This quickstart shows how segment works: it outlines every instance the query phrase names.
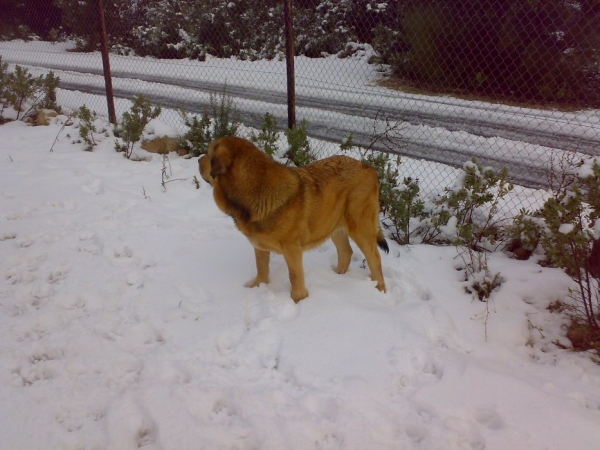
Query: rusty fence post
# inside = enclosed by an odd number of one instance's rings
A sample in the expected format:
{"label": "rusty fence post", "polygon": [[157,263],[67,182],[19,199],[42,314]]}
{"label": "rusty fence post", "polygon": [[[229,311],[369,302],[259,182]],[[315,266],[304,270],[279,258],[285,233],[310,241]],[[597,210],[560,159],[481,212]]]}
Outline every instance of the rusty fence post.
{"label": "rusty fence post", "polygon": [[98,0],[98,6],[100,34],[101,50],[105,83],[107,101],[109,120],[113,125],[117,125],[116,115],[114,103],[114,97],[111,74],[109,58],[104,7],[104,0]]}
{"label": "rusty fence post", "polygon": [[287,85],[288,109],[288,128],[290,129],[294,128],[296,124],[295,109],[296,96],[295,91],[294,53],[294,40],[293,19],[292,0],[284,0],[284,14],[285,30],[286,52]]}

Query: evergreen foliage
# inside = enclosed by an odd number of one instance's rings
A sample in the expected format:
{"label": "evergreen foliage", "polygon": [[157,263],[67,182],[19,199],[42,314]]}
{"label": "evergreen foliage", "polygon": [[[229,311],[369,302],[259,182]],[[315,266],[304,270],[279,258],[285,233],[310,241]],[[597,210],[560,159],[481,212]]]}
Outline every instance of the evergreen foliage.
{"label": "evergreen foliage", "polygon": [[[432,2],[424,0],[405,1],[397,22],[379,26],[373,45],[397,76],[427,90],[446,92],[478,93],[496,98],[507,99],[543,104],[575,104],[587,107],[600,106],[600,78],[598,73],[597,56],[600,45],[600,4],[594,1],[574,2],[563,0],[511,0],[503,2],[487,0],[451,0],[447,2]],[[394,41],[395,49],[390,49],[390,41]],[[398,43],[397,36],[404,42]]]}
{"label": "evergreen foliage", "polygon": [[115,141],[115,150],[119,152],[123,152],[126,158],[130,159],[132,155],[134,144],[141,139],[144,129],[149,122],[160,115],[161,111],[160,105],[153,108],[151,103],[145,99],[141,94],[134,98],[130,111],[123,113],[120,132],[121,138]]}
{"label": "evergreen foliage", "polygon": [[77,110],[77,117],[79,121],[78,126],[80,136],[87,146],[86,150],[91,151],[97,144],[95,140],[94,135],[97,131],[95,124],[95,120],[97,119],[97,115],[95,111],[92,111],[84,105]]}
{"label": "evergreen foliage", "polygon": [[52,71],[45,75],[41,75],[36,77],[31,74],[28,69],[16,64],[14,72],[9,72],[7,63],[2,63],[0,55],[0,113],[7,107],[12,106],[17,112],[16,120],[25,119],[36,113],[41,109],[52,109],[60,113],[61,109],[56,102],[56,93],[60,80]]}
{"label": "evergreen foliage", "polygon": [[303,119],[299,126],[286,130],[285,133],[288,143],[288,149],[285,154],[289,161],[298,167],[306,165],[316,160],[317,159],[311,149],[307,134],[307,124],[305,119]]}
{"label": "evergreen foliage", "polygon": [[263,117],[260,132],[257,134],[253,132],[250,139],[270,157],[272,158],[278,149],[277,144],[279,137],[276,127],[277,123],[275,118],[271,113],[266,113]]}
{"label": "evergreen foliage", "polygon": [[227,86],[224,85],[223,90],[218,94],[210,93],[210,102],[209,113],[212,119],[212,139],[228,136],[236,136],[241,124],[239,115],[233,99],[227,91]]}
{"label": "evergreen foliage", "polygon": [[199,119],[197,115],[191,117],[184,111],[180,111],[180,113],[188,130],[179,140],[179,146],[189,151],[191,155],[196,157],[206,153],[208,146],[212,139],[211,126],[211,120],[206,111]]}
{"label": "evergreen foliage", "polygon": [[203,113],[200,118],[197,115],[190,118],[188,114],[184,111],[179,111],[188,130],[180,140],[180,146],[190,151],[193,156],[199,156],[205,154],[211,141],[220,137],[231,136],[237,136],[241,125],[240,118],[234,100],[228,92],[225,84],[222,91],[218,94],[210,93],[210,105]]}

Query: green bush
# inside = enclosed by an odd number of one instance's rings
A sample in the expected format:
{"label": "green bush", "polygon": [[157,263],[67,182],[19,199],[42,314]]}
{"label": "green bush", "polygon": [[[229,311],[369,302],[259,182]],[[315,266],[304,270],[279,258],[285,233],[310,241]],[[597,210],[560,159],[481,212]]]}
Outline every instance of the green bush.
{"label": "green bush", "polygon": [[401,66],[396,60],[401,52],[404,41],[400,35],[399,31],[392,29],[381,24],[379,24],[374,28],[372,46],[379,54],[379,63],[390,65],[398,70]]}
{"label": "green bush", "polygon": [[541,214],[544,221],[541,243],[550,261],[557,266],[563,268],[575,283],[576,287],[570,290],[570,296],[576,303],[571,311],[576,319],[585,321],[591,329],[600,330],[600,291],[599,287],[600,275],[600,255],[594,253],[594,248],[600,233],[600,162],[594,158],[581,168],[575,181],[567,191],[547,200],[542,209]]}
{"label": "green bush", "polygon": [[15,66],[14,72],[9,72],[7,63],[2,63],[0,58],[0,100],[2,104],[2,108],[0,114],[9,106],[13,106],[17,113],[17,120],[22,119],[26,119],[43,108],[52,109],[60,113],[61,109],[56,102],[56,90],[61,80],[51,71],[47,74],[36,77],[31,74],[28,69],[18,65]]}
{"label": "green bush", "polygon": [[563,306],[573,320],[572,326],[578,329],[579,335],[585,327],[592,335],[600,336],[600,175],[600,162],[596,159],[592,159],[571,168],[572,176],[561,176],[572,181],[568,185],[560,187],[544,204],[541,210],[534,212],[522,211],[516,218],[512,228],[513,242],[518,239],[520,245],[527,250],[535,249],[539,244],[545,252],[548,263],[561,268],[574,280],[574,288],[569,289],[569,296],[575,303]]}
{"label": "green bush", "polygon": [[199,156],[205,154],[211,141],[220,137],[231,136],[237,136],[241,125],[240,118],[233,99],[227,91],[226,85],[218,95],[211,93],[209,107],[205,109],[203,113],[200,117],[195,114],[192,118],[184,111],[180,109],[180,113],[188,130],[179,140],[180,147],[187,149],[193,156]]}
{"label": "green bush", "polygon": [[297,9],[294,13],[294,30],[296,38],[295,47],[295,53],[304,55],[313,58],[318,58],[339,52],[344,49],[346,43],[355,41],[355,36],[350,27],[343,25],[344,21],[342,5],[333,5],[332,2],[322,1],[317,9]]}
{"label": "green bush", "polygon": [[56,90],[60,83],[60,78],[54,75],[53,71],[51,71],[44,77],[42,77],[42,98],[39,104],[39,108],[50,109],[57,111],[59,113],[61,112],[61,108],[57,103]]}
{"label": "green bush", "polygon": [[452,188],[447,188],[437,203],[441,207],[440,216],[445,221],[448,217],[446,233],[454,234],[452,241],[464,263],[466,290],[482,301],[486,301],[501,284],[503,280],[501,274],[492,272],[488,265],[488,253],[495,245],[498,240],[503,240],[506,233],[506,220],[498,216],[500,201],[514,188],[507,180],[508,171],[505,167],[498,175],[492,168],[483,168],[474,159],[463,166],[465,171]]}
{"label": "green bush", "polygon": [[251,140],[269,156],[272,158],[278,149],[277,144],[279,137],[276,127],[277,123],[275,118],[271,113],[266,113],[263,117],[263,119],[260,132],[257,134],[253,132],[251,134]]}
{"label": "green bush", "polygon": [[134,97],[132,106],[129,112],[123,113],[120,129],[120,138],[115,141],[115,150],[118,152],[123,152],[126,158],[130,159],[132,155],[134,144],[141,139],[144,129],[151,119],[158,117],[161,112],[160,106],[155,107],[141,95]]}
{"label": "green bush", "polygon": [[457,233],[456,238],[460,244],[475,248],[487,242],[493,245],[498,236],[502,234],[501,220],[497,216],[500,200],[513,189],[512,184],[507,182],[508,171],[505,167],[498,175],[490,168],[483,168],[474,159],[463,166],[465,173],[452,188],[447,188],[444,195],[438,200],[438,204],[443,205],[452,216],[456,217]]}
{"label": "green bush", "polygon": [[8,63],[2,62],[2,58],[0,54],[0,125],[2,122],[2,114],[4,110],[8,105],[10,92],[9,87],[9,80]]}
{"label": "green bush", "polygon": [[233,99],[227,91],[227,87],[225,84],[222,91],[218,95],[210,93],[210,101],[209,114],[212,119],[212,139],[228,136],[237,136],[241,124],[239,115]]}
{"label": "green bush", "polygon": [[208,146],[212,139],[211,124],[211,120],[206,111],[200,118],[196,115],[191,118],[189,116],[186,112],[181,110],[180,113],[188,130],[183,136],[179,138],[179,146],[189,151],[191,155],[196,157],[206,153]]}
{"label": "green bush", "polygon": [[512,253],[517,259],[524,260],[528,259],[538,247],[540,243],[542,234],[543,224],[540,211],[533,212],[522,208],[514,218],[512,223],[507,228],[507,235],[508,239],[507,250]]}
{"label": "green bush", "polygon": [[407,51],[401,55],[389,55],[388,59],[392,64],[394,72],[419,84],[430,85],[448,84],[448,82],[442,84],[442,78],[450,76],[446,61],[455,56],[444,55],[439,43],[446,41],[447,10],[438,4],[415,6],[407,11],[403,23],[403,37],[407,44]]}
{"label": "green bush", "polygon": [[476,93],[500,99],[507,99],[538,104],[558,104],[596,107],[600,106],[600,81],[597,55],[600,48],[600,9],[590,3],[512,1],[499,3],[486,0],[454,0],[450,2],[434,2],[415,0],[404,4],[396,22],[379,23],[375,30],[372,43],[384,63],[390,64],[393,72],[404,81],[425,89],[442,92]]}
{"label": "green bush", "polygon": [[35,77],[29,73],[27,69],[17,65],[14,72],[9,75],[9,100],[13,105],[17,112],[17,121],[19,118],[21,113],[24,109],[27,100],[35,96],[39,91],[41,87],[41,77]]}
{"label": "green bush", "polygon": [[317,159],[311,149],[307,134],[306,125],[306,120],[302,119],[300,126],[285,130],[285,134],[288,142],[288,149],[285,154],[289,161],[298,167],[299,167],[309,164]]}
{"label": "green bush", "polygon": [[94,135],[97,131],[95,124],[95,120],[97,119],[97,115],[95,111],[91,111],[87,106],[83,105],[77,111],[76,115],[79,121],[78,127],[80,136],[87,145],[86,151],[91,151],[97,144],[95,140]]}
{"label": "green bush", "polygon": [[392,238],[397,242],[401,244],[409,244],[412,236],[423,232],[422,228],[423,220],[425,213],[424,209],[425,203],[420,196],[419,180],[409,177],[403,179],[402,183],[394,189],[395,197],[391,205],[388,215],[395,230],[392,234]]}

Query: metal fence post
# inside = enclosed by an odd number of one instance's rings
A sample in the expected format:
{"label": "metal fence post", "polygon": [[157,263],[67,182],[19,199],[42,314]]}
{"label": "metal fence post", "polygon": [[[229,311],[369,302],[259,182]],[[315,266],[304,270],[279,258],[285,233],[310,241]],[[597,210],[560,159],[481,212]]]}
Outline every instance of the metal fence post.
{"label": "metal fence post", "polygon": [[106,27],[104,9],[104,0],[98,0],[99,23],[100,31],[101,52],[102,56],[107,102],[109,119],[112,124],[116,126],[117,124],[114,102],[114,98],[111,75],[109,57],[107,39]]}
{"label": "metal fence post", "polygon": [[294,128],[296,124],[295,109],[295,84],[294,61],[294,40],[293,19],[292,0],[284,0],[284,20],[285,24],[286,58],[287,82],[288,124],[288,128],[290,129]]}

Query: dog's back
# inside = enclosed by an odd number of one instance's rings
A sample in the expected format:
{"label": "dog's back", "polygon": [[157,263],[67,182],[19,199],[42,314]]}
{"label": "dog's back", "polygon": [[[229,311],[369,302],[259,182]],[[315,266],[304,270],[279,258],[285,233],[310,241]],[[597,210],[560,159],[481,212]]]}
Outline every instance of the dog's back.
{"label": "dog's back", "polygon": [[373,168],[362,162],[346,156],[339,155],[327,158],[297,169],[300,176],[302,189],[306,191],[305,198],[310,202],[311,219],[321,222],[319,228],[324,229],[329,233],[340,226],[347,229],[349,233],[356,228],[368,228],[377,233],[379,229],[379,183],[377,175]]}

